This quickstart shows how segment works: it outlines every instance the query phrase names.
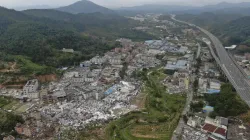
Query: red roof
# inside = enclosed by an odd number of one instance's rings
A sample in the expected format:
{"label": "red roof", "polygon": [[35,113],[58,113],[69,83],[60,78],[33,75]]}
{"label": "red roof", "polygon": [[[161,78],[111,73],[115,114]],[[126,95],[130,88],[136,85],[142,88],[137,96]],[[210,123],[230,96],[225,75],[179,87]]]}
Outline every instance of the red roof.
{"label": "red roof", "polygon": [[209,132],[213,133],[216,129],[217,127],[211,124],[207,124],[207,122],[203,127],[202,129]]}
{"label": "red roof", "polygon": [[213,133],[221,134],[219,135],[226,136],[226,134],[227,130],[222,128],[217,128],[215,132]]}

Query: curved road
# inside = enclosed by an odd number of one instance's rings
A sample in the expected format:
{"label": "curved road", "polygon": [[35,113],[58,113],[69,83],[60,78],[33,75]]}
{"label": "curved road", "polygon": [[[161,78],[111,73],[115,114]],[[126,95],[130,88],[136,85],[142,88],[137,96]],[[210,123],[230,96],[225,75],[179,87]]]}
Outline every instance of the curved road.
{"label": "curved road", "polygon": [[[248,77],[246,77],[246,74],[242,72],[239,68],[238,64],[233,61],[225,49],[222,44],[217,37],[216,37],[211,33],[204,29],[192,24],[182,21],[175,19],[175,16],[172,16],[172,19],[178,22],[179,22],[190,25],[191,26],[197,27],[199,29],[209,37],[215,47],[217,55],[219,56],[213,55],[213,56],[222,69],[229,80],[236,90],[237,92],[240,96],[248,105],[250,108],[250,86]],[[211,45],[209,45],[212,54],[215,54],[211,48]]]}

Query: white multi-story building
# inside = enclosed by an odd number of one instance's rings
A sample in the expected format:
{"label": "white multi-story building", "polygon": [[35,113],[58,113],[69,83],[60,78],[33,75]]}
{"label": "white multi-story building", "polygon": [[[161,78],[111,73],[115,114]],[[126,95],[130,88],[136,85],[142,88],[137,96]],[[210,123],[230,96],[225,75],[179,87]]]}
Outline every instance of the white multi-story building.
{"label": "white multi-story building", "polygon": [[32,79],[34,80],[29,80],[23,88],[23,95],[27,97],[32,99],[37,98],[39,98],[39,93],[37,92],[39,85],[38,80],[36,79]]}
{"label": "white multi-story building", "polygon": [[114,65],[118,65],[122,64],[122,62],[120,58],[113,58],[109,59],[110,64]]}
{"label": "white multi-story building", "polygon": [[106,59],[102,58],[104,57],[97,56],[93,58],[90,60],[91,63],[96,64],[102,64],[106,62]]}

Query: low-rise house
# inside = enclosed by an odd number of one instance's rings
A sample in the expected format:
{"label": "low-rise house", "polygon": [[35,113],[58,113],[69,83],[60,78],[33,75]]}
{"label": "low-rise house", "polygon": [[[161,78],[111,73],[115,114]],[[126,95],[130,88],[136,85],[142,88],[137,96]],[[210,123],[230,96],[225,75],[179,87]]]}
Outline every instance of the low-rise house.
{"label": "low-rise house", "polygon": [[106,62],[106,59],[102,57],[98,56],[97,56],[93,58],[89,61],[93,64],[96,64],[100,65]]}
{"label": "low-rise house", "polygon": [[173,62],[169,63],[168,61],[168,63],[165,68],[165,69],[170,70],[189,70],[189,65],[188,61],[184,60],[178,60],[177,62]]}
{"label": "low-rise house", "polygon": [[221,82],[217,80],[211,79],[210,82],[210,89],[220,90],[221,86]]}
{"label": "low-rise house", "polygon": [[202,127],[202,131],[207,133],[211,133],[214,136],[220,139],[226,139],[227,128],[228,120],[227,118],[219,117],[217,115],[216,119],[212,119],[208,117],[206,118],[204,126]]}
{"label": "low-rise house", "polygon": [[121,58],[117,57],[113,57],[115,58],[110,58],[109,61],[110,64],[114,65],[118,65],[122,64]]}
{"label": "low-rise house", "polygon": [[68,49],[64,48],[63,47],[62,52],[67,53],[74,53],[74,50],[72,49]]}
{"label": "low-rise house", "polygon": [[202,119],[200,117],[194,116],[196,117],[190,117],[187,123],[187,125],[188,125],[195,128],[201,125]]}
{"label": "low-rise house", "polygon": [[14,137],[10,135],[11,136],[4,137],[3,140],[16,140],[15,137]]}
{"label": "low-rise house", "polygon": [[90,67],[91,66],[91,62],[89,61],[85,61],[80,63],[80,67]]}
{"label": "low-rise house", "polygon": [[63,78],[68,79],[66,78],[79,77],[79,72],[75,71],[70,71],[72,72],[68,72],[64,73],[64,74]]}

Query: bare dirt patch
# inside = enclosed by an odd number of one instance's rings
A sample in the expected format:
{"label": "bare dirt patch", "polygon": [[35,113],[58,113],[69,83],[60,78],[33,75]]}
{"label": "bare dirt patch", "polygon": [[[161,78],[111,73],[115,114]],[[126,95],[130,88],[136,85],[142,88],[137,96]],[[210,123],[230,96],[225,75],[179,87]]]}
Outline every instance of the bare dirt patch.
{"label": "bare dirt patch", "polygon": [[139,94],[136,98],[131,101],[133,105],[137,106],[139,109],[144,109],[145,108],[145,104],[147,96],[147,95],[141,92],[140,94],[139,92]]}
{"label": "bare dirt patch", "polygon": [[41,75],[36,77],[39,81],[43,83],[48,82],[57,81],[58,79],[57,75],[55,74],[50,74],[46,75]]}
{"label": "bare dirt patch", "polygon": [[160,138],[159,135],[156,134],[158,129],[160,128],[160,126],[156,126],[144,125],[140,125],[135,127],[131,130],[132,135],[139,138],[149,138],[156,139]]}

